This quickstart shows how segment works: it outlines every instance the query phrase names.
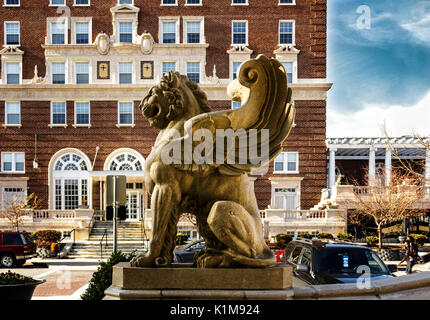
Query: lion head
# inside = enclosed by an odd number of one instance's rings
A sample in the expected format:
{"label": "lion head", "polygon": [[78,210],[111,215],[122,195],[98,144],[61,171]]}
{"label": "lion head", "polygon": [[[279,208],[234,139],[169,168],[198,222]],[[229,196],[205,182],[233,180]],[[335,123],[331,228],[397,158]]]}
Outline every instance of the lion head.
{"label": "lion head", "polygon": [[197,105],[198,113],[207,112],[212,111],[208,106],[206,94],[202,91],[196,83],[189,81],[186,76],[182,76],[177,72],[170,71],[163,76],[158,85],[151,88],[148,94],[143,100],[139,107],[144,117],[148,119],[151,127],[162,129],[166,128],[170,122],[178,119],[182,117],[186,110],[183,108],[192,108],[188,95],[192,95],[196,100],[195,104]]}

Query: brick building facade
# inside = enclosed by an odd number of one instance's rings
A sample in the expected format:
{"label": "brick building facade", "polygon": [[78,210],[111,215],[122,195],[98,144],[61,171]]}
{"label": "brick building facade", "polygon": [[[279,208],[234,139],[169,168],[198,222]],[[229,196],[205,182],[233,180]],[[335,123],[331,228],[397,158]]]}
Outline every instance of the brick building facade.
{"label": "brick building facade", "polygon": [[[4,0],[0,10],[0,39],[5,40],[1,55],[0,109],[0,149],[1,153],[0,198],[2,204],[15,192],[26,190],[44,199],[46,210],[73,210],[79,205],[88,205],[90,209],[105,210],[105,176],[119,170],[127,175],[129,207],[135,208],[135,212],[129,212],[129,218],[138,220],[144,207],[149,206],[143,185],[142,165],[150,151],[157,133],[138,111],[137,106],[147,92],[160,78],[164,71],[174,69],[197,81],[208,96],[210,107],[215,110],[236,107],[227,97],[226,89],[241,62],[261,54],[276,58],[283,63],[287,70],[297,111],[296,124],[285,144],[283,155],[270,165],[269,174],[255,177],[254,184],[260,210],[270,207],[288,210],[309,209],[316,205],[326,184],[326,92],[332,87],[326,80],[326,0],[217,0]],[[33,164],[36,157],[38,165]]]}

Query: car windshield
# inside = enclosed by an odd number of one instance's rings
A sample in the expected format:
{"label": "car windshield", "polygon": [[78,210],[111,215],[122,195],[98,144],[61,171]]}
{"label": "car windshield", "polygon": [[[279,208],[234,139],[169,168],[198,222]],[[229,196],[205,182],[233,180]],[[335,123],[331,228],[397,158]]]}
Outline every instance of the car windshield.
{"label": "car windshield", "polygon": [[335,247],[333,248],[321,248],[315,251],[315,271],[319,272],[336,273],[355,273],[370,272],[370,274],[390,274],[387,268],[380,258],[371,250],[356,248],[347,248]]}
{"label": "car windshield", "polygon": [[186,247],[185,250],[188,251],[192,251],[201,250],[205,248],[206,248],[205,242],[204,241],[200,241],[202,242],[193,243]]}

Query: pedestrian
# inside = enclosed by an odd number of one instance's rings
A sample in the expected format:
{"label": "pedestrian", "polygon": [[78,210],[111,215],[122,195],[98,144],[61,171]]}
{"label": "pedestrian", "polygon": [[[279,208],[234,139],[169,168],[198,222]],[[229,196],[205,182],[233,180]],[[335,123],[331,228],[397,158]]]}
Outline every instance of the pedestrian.
{"label": "pedestrian", "polygon": [[418,247],[414,240],[414,238],[410,236],[409,235],[406,239],[405,244],[405,255],[398,265],[398,268],[405,260],[407,263],[407,267],[406,274],[411,274],[413,266],[418,262]]}

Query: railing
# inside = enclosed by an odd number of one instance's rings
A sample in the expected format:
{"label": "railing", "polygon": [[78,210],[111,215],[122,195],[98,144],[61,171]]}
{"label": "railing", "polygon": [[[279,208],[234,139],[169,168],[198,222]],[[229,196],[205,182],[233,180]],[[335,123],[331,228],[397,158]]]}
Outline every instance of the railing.
{"label": "railing", "polygon": [[[67,238],[71,237],[72,233],[73,235],[73,246],[75,243],[75,235],[76,229],[73,229],[68,236],[64,236],[59,242],[60,243]],[[58,258],[60,258],[60,255],[61,251],[59,251],[58,254]]]}
{"label": "railing", "polygon": [[284,222],[301,220],[299,221],[320,220],[324,220],[328,218],[326,211],[322,210],[293,210],[271,209],[266,210],[265,219],[272,220],[281,220]]}
{"label": "railing", "polygon": [[103,258],[103,240],[107,241],[106,242],[105,244],[107,248],[108,244],[107,242],[108,238],[108,234],[107,229],[104,229],[104,232],[102,237],[100,241],[100,260],[104,259]]}
{"label": "railing", "polygon": [[33,213],[33,219],[36,220],[57,219],[65,219],[63,220],[69,219],[73,219],[77,218],[76,212],[73,210],[65,210],[67,211],[59,210],[34,210]]}

